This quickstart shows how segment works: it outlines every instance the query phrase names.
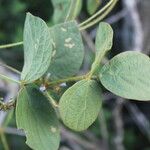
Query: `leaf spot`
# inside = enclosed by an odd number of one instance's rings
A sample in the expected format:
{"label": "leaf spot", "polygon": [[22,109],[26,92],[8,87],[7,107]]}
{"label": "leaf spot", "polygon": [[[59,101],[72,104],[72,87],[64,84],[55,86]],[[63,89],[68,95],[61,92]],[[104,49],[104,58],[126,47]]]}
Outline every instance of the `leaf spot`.
{"label": "leaf spot", "polygon": [[72,38],[69,38],[65,39],[65,42],[67,43],[71,42]]}
{"label": "leaf spot", "polygon": [[57,130],[55,127],[51,126],[50,128],[51,132],[55,133]]}
{"label": "leaf spot", "polygon": [[70,48],[70,49],[74,47],[76,45],[74,43],[66,44],[68,43],[64,44],[64,46]]}
{"label": "leaf spot", "polygon": [[55,49],[56,47],[56,45],[53,39],[52,40],[52,44]]}
{"label": "leaf spot", "polygon": [[66,29],[62,27],[61,26],[61,30],[64,32],[68,31],[66,30],[68,29]]}
{"label": "leaf spot", "polygon": [[52,57],[54,57],[56,55],[56,51],[55,49],[52,53]]}
{"label": "leaf spot", "polygon": [[35,44],[35,49],[37,49],[37,44]]}
{"label": "leaf spot", "polygon": [[44,92],[46,89],[47,88],[43,85],[41,85],[39,89],[40,89],[41,92]]}

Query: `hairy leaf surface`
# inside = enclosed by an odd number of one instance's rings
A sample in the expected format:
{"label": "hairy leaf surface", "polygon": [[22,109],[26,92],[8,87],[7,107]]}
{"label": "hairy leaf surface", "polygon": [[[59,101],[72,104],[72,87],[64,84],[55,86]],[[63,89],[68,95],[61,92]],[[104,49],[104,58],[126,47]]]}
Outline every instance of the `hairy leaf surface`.
{"label": "hairy leaf surface", "polygon": [[108,23],[103,22],[102,21],[99,25],[98,31],[97,32],[95,44],[96,46],[96,54],[94,63],[92,65],[92,73],[96,73],[94,72],[99,68],[100,64],[100,63],[107,52],[111,49],[113,42],[113,31],[111,27]]}
{"label": "hairy leaf surface", "polygon": [[52,45],[51,37],[49,31],[49,29],[44,21],[38,17],[36,17],[32,15],[29,13],[27,13],[24,29],[24,37],[23,41],[24,47],[24,65],[23,70],[21,76],[21,80],[26,83],[29,83],[41,77],[47,70],[50,64],[51,59]]}
{"label": "hairy leaf surface", "polygon": [[96,40],[95,44],[96,46],[96,51],[97,55],[100,55],[100,53],[104,53],[105,51],[105,53],[111,49],[113,42],[113,31],[111,27],[108,23],[102,22],[99,24],[99,27],[97,31]]}
{"label": "hairy leaf surface", "polygon": [[111,59],[110,62],[105,65],[104,66],[102,69],[100,73],[100,79],[105,88],[115,94],[128,99],[143,100],[150,100],[150,58],[147,56],[141,53],[137,52],[128,51],[120,54]]}
{"label": "hairy leaf surface", "polygon": [[100,95],[101,95],[99,86],[98,86],[96,82],[92,80],[84,80],[80,81],[75,84],[65,92],[60,100],[59,108],[61,117],[65,125],[72,129],[77,131],[81,131],[87,129],[96,119],[100,110],[101,106],[101,99]]}
{"label": "hairy leaf surface", "polygon": [[72,22],[69,22],[57,25],[51,28],[50,31],[53,38],[54,48],[52,61],[48,70],[48,73],[50,73],[52,79],[64,78],[66,77],[75,75],[79,70],[81,66],[83,60],[84,54],[84,49],[82,40],[81,35],[78,28],[77,23],[74,21],[70,21]]}
{"label": "hairy leaf surface", "polygon": [[24,130],[27,138],[27,142],[26,142],[32,149],[39,150],[57,150],[59,145],[60,138],[58,126],[58,122],[57,117],[54,110],[48,101],[42,93],[38,90],[36,86],[32,85],[25,86],[20,92],[17,100],[16,113],[17,127]]}

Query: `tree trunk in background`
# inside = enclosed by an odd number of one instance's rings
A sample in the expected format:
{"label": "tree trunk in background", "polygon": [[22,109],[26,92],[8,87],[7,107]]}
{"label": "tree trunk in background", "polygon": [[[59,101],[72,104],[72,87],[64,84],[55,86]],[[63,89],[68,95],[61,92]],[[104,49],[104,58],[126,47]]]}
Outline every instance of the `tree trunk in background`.
{"label": "tree trunk in background", "polygon": [[143,49],[144,53],[149,54],[150,54],[150,0],[141,0],[139,4],[139,10],[140,16],[142,23],[144,35],[143,44]]}

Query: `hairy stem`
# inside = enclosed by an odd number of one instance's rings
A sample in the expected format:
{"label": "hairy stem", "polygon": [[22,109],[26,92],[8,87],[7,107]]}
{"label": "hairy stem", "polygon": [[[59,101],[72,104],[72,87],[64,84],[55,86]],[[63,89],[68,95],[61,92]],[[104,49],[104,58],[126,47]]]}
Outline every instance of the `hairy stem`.
{"label": "hairy stem", "polygon": [[21,72],[14,68],[5,64],[0,63],[0,66],[4,67],[18,74],[21,74]]}

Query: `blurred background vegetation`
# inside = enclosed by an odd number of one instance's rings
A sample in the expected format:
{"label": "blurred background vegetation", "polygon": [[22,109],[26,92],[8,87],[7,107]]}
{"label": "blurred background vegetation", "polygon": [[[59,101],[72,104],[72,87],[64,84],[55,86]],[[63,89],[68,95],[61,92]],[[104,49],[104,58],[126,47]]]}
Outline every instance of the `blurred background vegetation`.
{"label": "blurred background vegetation", "polygon": [[[150,150],[150,102],[138,102],[125,100],[114,95],[103,89],[103,108],[97,120],[87,131],[77,134],[63,127],[62,128],[62,139],[60,147],[60,150]],[[150,56],[150,0],[119,0],[118,4],[110,14],[104,20],[112,25],[115,33],[114,38],[114,45],[112,51],[108,54],[108,58],[111,58],[115,55],[123,51],[129,50],[140,51]],[[15,42],[22,41],[23,35],[23,29],[26,12],[30,12],[34,15],[38,16],[45,20],[49,26],[51,26],[57,23],[61,22],[60,15],[56,20],[56,16],[62,9],[60,4],[55,13],[51,0],[0,0],[0,45]],[[1,111],[0,112],[0,133],[4,131],[4,137],[2,136],[3,141],[7,140],[10,150],[31,150],[25,143],[24,133],[20,132],[16,129],[14,111],[13,109],[6,113]],[[96,32],[97,24],[82,33],[85,46],[85,58],[80,73],[87,72],[94,58],[94,44],[93,44]],[[0,49],[0,61],[21,71],[23,64],[23,46],[19,46],[8,49]],[[81,22],[90,16],[96,9],[98,10],[105,5],[109,1],[105,0],[97,1],[99,0],[92,0],[92,3],[88,7],[87,0],[83,0],[81,11],[77,18],[78,22]],[[0,97],[4,97],[5,101],[15,96],[18,89],[17,85],[9,84],[0,80]],[[0,72],[18,78],[18,76],[0,65]],[[0,140],[0,150],[5,150],[2,144]],[[93,6],[93,3],[98,3],[97,6]],[[62,0],[65,4],[66,0]]]}

